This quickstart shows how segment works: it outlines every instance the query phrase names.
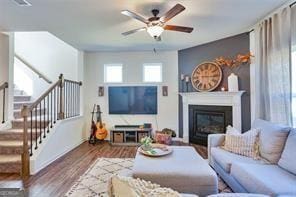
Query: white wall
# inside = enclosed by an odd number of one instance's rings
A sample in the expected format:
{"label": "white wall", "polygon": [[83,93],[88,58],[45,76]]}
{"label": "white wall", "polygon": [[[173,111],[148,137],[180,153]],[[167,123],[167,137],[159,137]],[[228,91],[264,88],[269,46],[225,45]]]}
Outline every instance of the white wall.
{"label": "white wall", "polygon": [[83,117],[77,117],[61,121],[60,120],[50,132],[45,139],[45,142],[39,145],[37,151],[34,151],[33,155],[30,159],[30,173],[35,174],[48,165],[57,159],[73,149],[79,145],[85,140],[84,136],[82,132],[83,128]]}
{"label": "white wall", "polygon": [[[47,77],[52,81],[55,82],[58,80],[58,76],[63,73],[66,79],[77,80],[79,75],[78,70],[78,59],[79,51],[66,43],[57,38],[53,35],[47,32],[16,32],[15,35],[15,52],[36,68]],[[33,98],[39,97],[50,85],[43,80],[44,79],[39,79],[37,75],[31,73],[30,76],[33,82]],[[16,64],[17,67],[22,65]],[[24,73],[28,73],[26,69]],[[17,82],[17,78],[15,81]]]}
{"label": "white wall", "polygon": [[[85,53],[84,62],[85,60],[84,87],[84,93],[85,97],[84,99],[86,132],[90,130],[91,113],[94,104],[100,104],[103,113],[102,116],[103,120],[109,129],[116,124],[135,124],[152,123],[154,129],[160,130],[164,128],[169,128],[174,129],[178,134],[178,55],[177,51],[157,52],[158,53],[150,52],[107,52]],[[108,115],[108,102],[107,88],[108,84],[104,84],[104,64],[108,64],[111,63],[123,63],[123,84],[112,84],[115,85],[147,85],[141,81],[143,81],[143,63],[163,63],[163,82],[156,84],[146,84],[149,85],[158,85],[158,115]],[[98,86],[105,86],[105,97],[98,97]],[[162,85],[168,86],[169,96],[165,97],[162,96]],[[89,133],[87,133],[88,138]]]}
{"label": "white wall", "polygon": [[[54,83],[58,80],[59,75],[63,73],[65,78],[68,79],[83,82],[84,72],[84,52],[79,51],[71,46],[60,40],[48,32],[19,32],[15,34],[15,52],[48,78]],[[85,140],[83,110],[81,112],[81,116],[69,119],[58,121],[56,125],[50,130],[50,132],[40,145],[38,145],[38,149],[33,151],[33,155],[30,159],[31,161],[30,166],[32,175],[36,173],[52,162],[80,144]],[[39,97],[44,92],[53,84],[49,84],[35,74],[22,63],[16,60],[14,65],[15,67],[15,75],[16,79],[14,80],[21,89],[23,89],[35,99]],[[81,98],[81,109],[83,108],[83,98]],[[81,96],[83,96],[83,90],[81,90]]]}
{"label": "white wall", "polygon": [[9,63],[9,36],[0,32],[0,84],[3,84],[4,82],[8,82]]}
{"label": "white wall", "polygon": [[[86,140],[85,127],[83,113],[83,85],[80,91],[80,116],[68,119],[57,121],[57,124],[52,128],[47,136],[43,142],[39,146],[36,152],[33,148],[33,155],[30,159],[30,170],[31,174],[35,174],[44,168],[57,159],[73,149],[79,145]],[[84,75],[83,76],[84,70],[84,52],[78,51],[77,68],[77,81],[83,81]]]}
{"label": "white wall", "polygon": [[[0,84],[1,86],[4,82],[8,82],[9,76],[9,36],[4,34],[0,33]],[[0,124],[1,124],[3,116],[2,114],[3,106],[2,107],[3,101],[3,91],[4,90],[0,91]],[[5,110],[5,115],[6,115],[5,119],[7,119],[7,102],[6,103]],[[7,93],[7,88],[6,90],[6,95]],[[8,99],[5,99],[6,101]]]}

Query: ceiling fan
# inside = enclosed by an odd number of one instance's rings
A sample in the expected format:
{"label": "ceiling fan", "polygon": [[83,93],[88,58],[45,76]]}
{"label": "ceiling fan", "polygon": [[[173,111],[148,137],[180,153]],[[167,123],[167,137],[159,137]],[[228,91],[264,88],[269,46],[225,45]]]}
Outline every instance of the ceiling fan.
{"label": "ceiling fan", "polygon": [[174,17],[180,13],[185,10],[185,7],[180,4],[176,4],[175,6],[163,15],[163,16],[159,17],[159,11],[158,9],[154,9],[151,11],[153,15],[153,16],[147,19],[138,14],[135,13],[128,10],[125,10],[121,11],[122,14],[130,17],[140,21],[146,24],[148,26],[139,28],[122,33],[122,35],[126,36],[137,32],[143,31],[147,31],[149,35],[158,41],[161,41],[161,34],[162,34],[164,30],[177,31],[181,32],[190,33],[193,31],[193,27],[189,27],[170,25],[166,25],[167,22]]}

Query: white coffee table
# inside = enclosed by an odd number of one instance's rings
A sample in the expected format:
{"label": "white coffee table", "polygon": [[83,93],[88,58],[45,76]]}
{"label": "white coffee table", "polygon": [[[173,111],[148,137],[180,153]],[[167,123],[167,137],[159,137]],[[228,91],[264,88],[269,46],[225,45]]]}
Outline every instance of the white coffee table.
{"label": "white coffee table", "polygon": [[213,170],[203,158],[197,153],[193,147],[185,146],[172,146],[173,150],[172,154],[166,156],[160,157],[149,157],[145,156],[138,152],[136,156],[132,172],[132,176],[135,178],[139,178],[159,184],[164,187],[168,187],[182,193],[196,194],[200,196],[204,196],[218,193],[218,179],[216,174]]}

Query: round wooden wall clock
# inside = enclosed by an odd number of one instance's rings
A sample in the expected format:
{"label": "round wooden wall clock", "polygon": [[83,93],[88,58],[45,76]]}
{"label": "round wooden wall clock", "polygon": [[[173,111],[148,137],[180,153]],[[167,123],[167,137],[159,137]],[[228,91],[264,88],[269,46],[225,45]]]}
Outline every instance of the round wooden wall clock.
{"label": "round wooden wall clock", "polygon": [[198,91],[211,91],[218,87],[222,79],[222,71],[220,67],[214,62],[205,62],[203,63],[198,65],[194,70],[191,77],[191,81],[194,88]]}

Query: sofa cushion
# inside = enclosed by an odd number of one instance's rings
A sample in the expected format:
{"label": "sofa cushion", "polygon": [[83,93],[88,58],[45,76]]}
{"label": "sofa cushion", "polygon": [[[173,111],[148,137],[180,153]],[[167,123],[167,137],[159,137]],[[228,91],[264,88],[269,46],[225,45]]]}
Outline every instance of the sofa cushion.
{"label": "sofa cushion", "polygon": [[243,156],[233,153],[227,151],[221,148],[216,147],[212,147],[214,148],[211,148],[211,153],[212,157],[225,171],[229,173],[230,172],[232,163],[239,162],[247,163],[262,164],[266,164],[267,162],[263,160],[255,160],[251,158]]}
{"label": "sofa cushion", "polygon": [[292,173],[296,175],[296,129],[293,129],[290,133],[286,142],[286,144],[283,152],[279,161],[278,165]]}
{"label": "sofa cushion", "polygon": [[288,135],[291,128],[289,127],[276,124],[263,120],[258,119],[253,122],[252,128],[257,128],[261,130],[260,132],[259,139],[259,148],[260,156],[266,159],[272,163],[274,164],[278,163],[278,162],[280,158]]}
{"label": "sofa cushion", "polygon": [[164,197],[168,196],[175,197],[181,197],[181,195],[177,192],[169,188],[165,188],[160,186],[160,185],[152,183],[151,182],[139,179],[135,179],[131,177],[127,177],[115,175],[116,176],[111,177],[111,181],[109,183],[109,190],[108,192],[110,196],[123,196],[136,197],[140,196],[145,197],[155,196]]}
{"label": "sofa cushion", "polygon": [[221,148],[223,148],[228,151],[241,155],[253,158],[254,159],[259,159],[258,143],[259,135],[259,129],[252,129],[242,134],[241,132],[231,126],[228,126],[227,128],[225,140],[225,145]]}
{"label": "sofa cushion", "polygon": [[276,165],[260,165],[256,164],[238,163],[232,163],[231,174],[248,192],[253,193],[258,193],[265,194],[273,196],[276,196],[280,194],[292,195],[296,195],[296,176],[283,169]]}

